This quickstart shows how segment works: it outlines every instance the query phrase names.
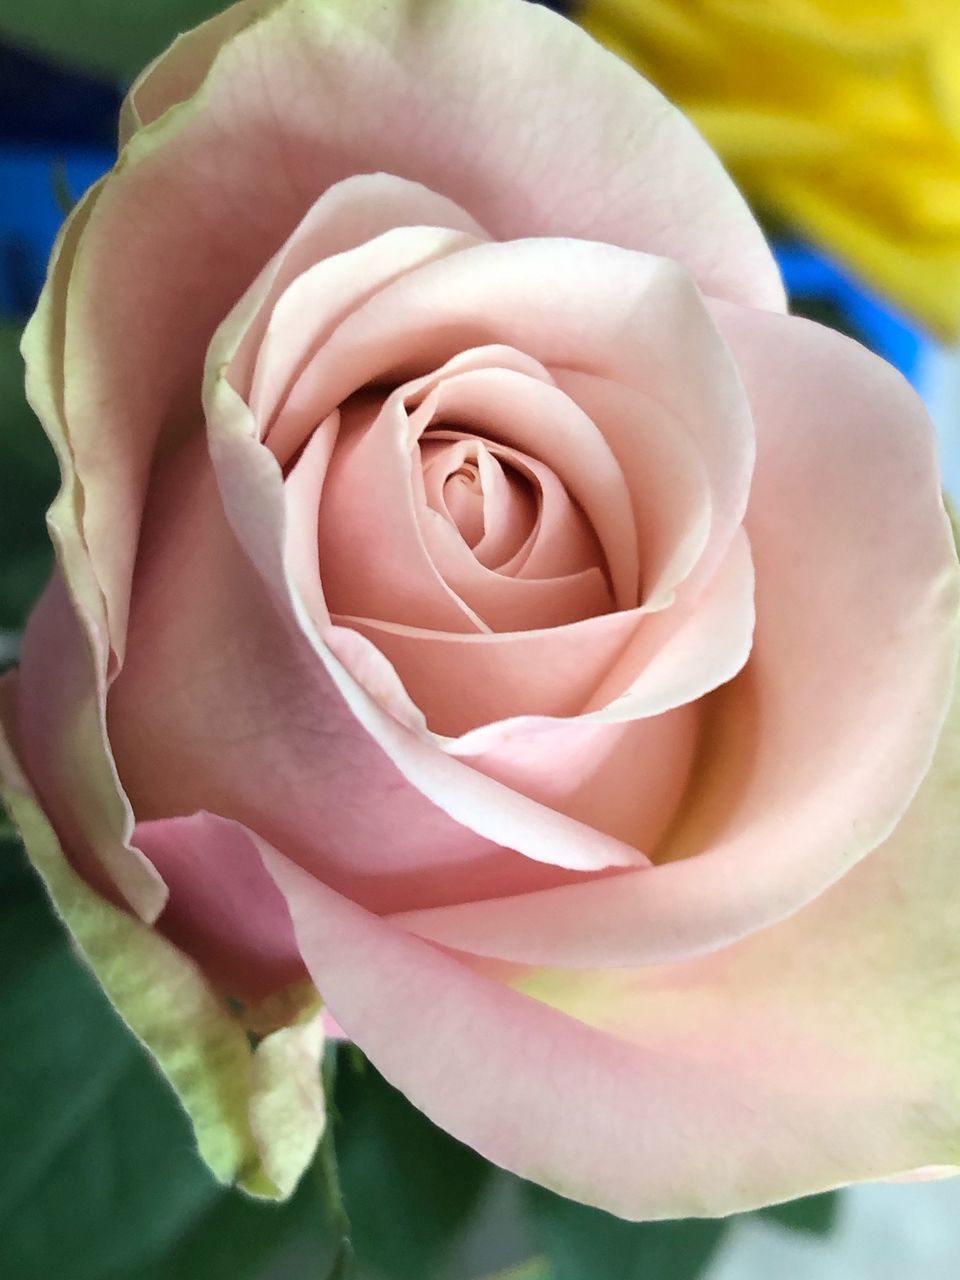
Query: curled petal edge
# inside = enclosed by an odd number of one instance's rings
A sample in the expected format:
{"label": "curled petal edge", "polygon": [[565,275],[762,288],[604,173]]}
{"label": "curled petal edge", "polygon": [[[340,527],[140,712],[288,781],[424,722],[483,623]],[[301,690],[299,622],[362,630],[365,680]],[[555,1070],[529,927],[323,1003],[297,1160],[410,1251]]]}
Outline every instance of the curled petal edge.
{"label": "curled petal edge", "polygon": [[[192,961],[156,931],[101,897],[73,870],[20,769],[4,734],[0,731],[0,795],[60,917],[120,1017],[148,1050],[177,1094],[192,1123],[200,1155],[220,1183],[235,1184],[254,1197],[277,1201],[289,1197],[312,1158],[326,1121],[319,1066],[324,1040],[322,1016],[318,998],[305,1007],[293,1025],[270,1031],[252,1048],[243,1018],[235,1016]],[[4,694],[11,682],[7,677],[0,686]]]}

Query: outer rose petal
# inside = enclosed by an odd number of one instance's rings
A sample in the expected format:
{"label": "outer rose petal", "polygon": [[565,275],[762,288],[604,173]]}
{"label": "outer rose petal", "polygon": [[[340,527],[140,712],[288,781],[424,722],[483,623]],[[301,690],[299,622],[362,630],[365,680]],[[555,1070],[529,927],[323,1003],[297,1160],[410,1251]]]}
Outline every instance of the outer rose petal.
{"label": "outer rose petal", "polygon": [[[208,73],[215,94],[245,59],[258,61],[263,84],[271,84],[271,101],[249,103],[252,115],[269,108],[272,130],[278,117],[296,121],[298,138],[312,140],[335,119],[357,161],[350,172],[381,169],[415,178],[461,202],[487,226],[480,205],[502,211],[493,234],[571,234],[664,254],[686,264],[707,292],[753,305],[784,309],[783,289],[773,260],[746,205],[697,131],[648,83],[548,11],[531,12],[514,0],[429,0],[402,0],[387,7],[376,0],[245,0],[175,43],[134,85],[127,107],[128,129],[152,122],[165,110],[195,93]],[[497,59],[497,75],[476,75],[484,49]],[[391,161],[364,165],[360,160],[371,147]],[[478,157],[478,176],[469,181],[463,157]],[[276,57],[292,59],[279,78],[270,72]],[[313,77],[305,100],[296,71]],[[544,69],[533,87],[528,73],[531,65]],[[260,92],[260,84],[250,83],[244,101]],[[450,174],[463,187],[450,191]]]}
{"label": "outer rose petal", "polygon": [[895,834],[846,878],[792,919],[701,960],[631,971],[579,974],[545,971],[514,975],[517,991],[473,968],[468,958],[437,949],[343,900],[266,847],[260,853],[288,900],[303,955],[338,1024],[390,1080],[437,1122],[492,1160],[575,1198],[635,1220],[723,1214],[925,1165],[960,1163],[960,943],[954,921],[960,797],[960,708],[955,708],[930,774]]}
{"label": "outer rose petal", "polygon": [[27,366],[26,393],[54,446],[61,472],[61,488],[46,518],[61,567],[29,624],[15,709],[11,709],[8,731],[24,755],[24,767],[39,771],[35,781],[47,804],[58,807],[57,822],[70,829],[72,855],[112,899],[119,894],[144,920],[153,921],[165,902],[165,888],[151,867],[128,844],[134,820],[116,785],[115,771],[102,720],[104,689],[111,658],[105,604],[80,526],[85,501],[63,415],[64,391],[61,364],[64,339],[64,317],[78,242],[97,205],[103,183],[88,191],[63,226],[55,244],[44,292],[23,336],[22,349]]}
{"label": "outer rose petal", "polygon": [[226,823],[209,813],[198,812],[191,815],[141,822],[134,831],[137,843],[161,874],[169,892],[169,901],[157,925],[162,933],[200,964],[203,972],[224,994],[251,1003],[261,1002],[304,978],[304,966],[297,950],[286,905],[255,856],[238,857],[235,843],[223,837]]}
{"label": "outer rose petal", "polygon": [[155,1058],[177,1092],[192,1121],[201,1155],[221,1182],[236,1182],[253,1195],[282,1199],[290,1194],[311,1158],[325,1122],[318,1067],[323,1041],[319,1013],[302,1026],[268,1035],[252,1051],[244,1024],[232,1015],[194,963],[157,932],[105,900],[70,867],[53,830],[37,804],[4,735],[9,725],[14,681],[8,675],[0,684],[0,798],[9,810],[56,907],[115,1008]]}

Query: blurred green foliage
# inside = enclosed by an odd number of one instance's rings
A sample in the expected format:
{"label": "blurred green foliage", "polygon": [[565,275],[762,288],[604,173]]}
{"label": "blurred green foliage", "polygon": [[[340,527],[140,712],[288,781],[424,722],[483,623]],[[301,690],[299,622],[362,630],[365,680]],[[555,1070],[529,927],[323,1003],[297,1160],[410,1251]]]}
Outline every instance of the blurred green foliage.
{"label": "blurred green foliage", "polygon": [[[288,1205],[262,1204],[218,1185],[197,1156],[189,1124],[176,1099],[76,955],[8,827],[0,833],[0,1022],[5,1037],[0,1082],[0,1276],[17,1280],[254,1280],[269,1273],[292,1280],[327,1280],[339,1243],[318,1166],[308,1173]],[[450,1249],[471,1214],[491,1168],[480,1158],[431,1124],[350,1049],[330,1050],[341,1058],[332,1110],[340,1176],[358,1266],[341,1273],[353,1280],[429,1280],[444,1273]]]}
{"label": "blurred green foliage", "polygon": [[529,1183],[525,1195],[537,1242],[551,1264],[553,1280],[694,1280],[707,1266],[726,1229],[725,1221],[696,1219],[679,1222],[631,1223],[565,1199]]}
{"label": "blurred green foliage", "polygon": [[12,325],[0,326],[0,629],[19,630],[49,571],[52,558],[43,514],[57,490],[58,472],[52,450],[26,401],[23,390],[23,364],[18,350],[19,329]]}
{"label": "blurred green foliage", "polygon": [[477,1155],[428,1121],[357,1054],[339,1071],[337,1101],[342,1119],[336,1130],[341,1183],[358,1260],[375,1280],[424,1280],[437,1275],[461,1229],[466,1225],[492,1168]]}
{"label": "blurred green foliage", "polygon": [[223,0],[2,0],[0,7],[0,38],[75,68],[123,83],[128,82],[170,43],[174,37],[228,6]]}
{"label": "blurred green foliage", "polygon": [[309,1180],[287,1206],[264,1205],[217,1185],[196,1154],[189,1124],[177,1101],[139,1045],[119,1021],[95,981],[74,954],[36,878],[11,840],[0,846],[0,1019],[4,1040],[0,1113],[3,1159],[0,1163],[0,1276],[24,1280],[254,1280],[266,1261],[307,1232],[318,1252],[323,1249],[322,1221]]}

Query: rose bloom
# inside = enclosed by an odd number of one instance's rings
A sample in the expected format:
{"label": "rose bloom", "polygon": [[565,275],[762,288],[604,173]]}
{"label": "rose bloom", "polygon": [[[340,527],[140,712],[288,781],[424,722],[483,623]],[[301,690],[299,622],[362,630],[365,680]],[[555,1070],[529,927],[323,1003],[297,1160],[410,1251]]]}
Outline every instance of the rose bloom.
{"label": "rose bloom", "polygon": [[562,18],[518,0],[289,0],[238,6],[177,42],[134,86],[124,110],[120,161],[69,219],[24,345],[31,399],[59,453],[64,485],[50,515],[59,566],[28,627],[20,670],[3,683],[6,796],[59,908],[117,1006],[179,1088],[213,1169],[264,1195],[286,1195],[310,1157],[323,1119],[316,1067],[323,1026],[337,1026],[432,1119],[503,1167],[629,1218],[720,1214],[849,1182],[958,1163],[957,719],[944,729],[957,660],[958,573],[928,419],[895,371],[840,334],[787,315],[779,275],[754,220],[703,139],[643,79]]}

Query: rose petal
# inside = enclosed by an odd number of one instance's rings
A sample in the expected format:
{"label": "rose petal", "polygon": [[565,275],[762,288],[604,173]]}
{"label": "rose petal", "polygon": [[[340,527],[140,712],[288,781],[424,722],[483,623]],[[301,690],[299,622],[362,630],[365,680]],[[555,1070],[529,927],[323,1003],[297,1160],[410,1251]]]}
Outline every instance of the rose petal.
{"label": "rose petal", "polygon": [[443,632],[477,633],[487,626],[444,580],[428,552],[418,521],[411,474],[412,461],[407,419],[401,400],[392,395],[383,406],[371,398],[357,398],[343,407],[340,437],[331,459],[318,512],[320,575],[327,604],[333,614],[363,612],[388,621],[410,622]]}
{"label": "rose petal", "polygon": [[[655,850],[676,815],[691,776],[700,725],[700,706],[688,703],[648,718],[610,723],[579,716],[566,720],[525,717],[476,730],[448,746],[449,752],[481,772],[590,827],[645,851]],[[404,917],[416,933],[421,916]],[[497,891],[497,898],[514,891],[504,884]]]}
{"label": "rose petal", "polygon": [[320,576],[317,518],[325,479],[340,428],[340,414],[338,410],[317,427],[287,475],[285,483],[286,528],[285,559],[293,581],[314,623],[322,627],[330,622]]}
{"label": "rose petal", "polygon": [[[549,863],[568,858],[588,870],[615,860],[640,862],[642,855],[562,817],[444,757],[391,715],[389,724],[404,734],[401,758],[422,770],[434,802],[408,782],[363,725],[293,621],[281,613],[218,512],[215,480],[197,443],[155,475],[138,564],[128,661],[111,689],[108,722],[120,773],[141,824],[204,810],[248,823],[329,882],[378,911],[485,896],[507,882],[520,892],[569,879]],[[540,860],[499,847],[497,836],[508,820]],[[451,799],[476,822],[476,831],[450,816],[435,801]],[[180,517],[171,524],[167,512],[174,492]]]}
{"label": "rose petal", "polygon": [[506,445],[551,470],[583,512],[604,553],[619,608],[632,608],[638,601],[639,553],[630,497],[619,463],[600,431],[573,399],[546,381],[510,369],[492,367],[453,373],[437,381],[431,393],[432,419]]}
{"label": "rose petal", "polygon": [[[132,843],[133,819],[127,799],[119,787],[105,723],[103,678],[98,678],[80,619],[84,614],[83,601],[70,602],[61,574],[56,571],[29,619],[15,688],[10,733],[30,782],[75,867],[106,900],[125,903],[141,918],[151,924],[166,904],[167,892],[160,875]],[[92,632],[95,624],[86,616],[86,625]]]}
{"label": "rose petal", "polygon": [[119,141],[121,151],[136,131],[150,123],[171,107],[193,96],[201,86],[222,46],[238,32],[261,16],[269,6],[269,0],[236,0],[226,10],[189,31],[180,34],[165,51],[153,60],[135,80],[121,107]]}
{"label": "rose petal", "polygon": [[[103,898],[72,868],[6,742],[11,693],[9,676],[0,681],[0,797],[8,808],[57,911],[117,1011],[149,1051],[174,1087],[193,1125],[200,1153],[220,1182],[235,1182],[253,1195],[275,1199],[288,1197],[309,1161],[323,1126],[323,1115],[300,1077],[292,1088],[290,1067],[302,1062],[310,1046],[282,1039],[269,1045],[266,1062],[257,1062],[260,1049],[252,1050],[247,1033],[191,959],[139,919]],[[266,1107],[277,1118],[296,1111],[299,1123],[295,1133],[283,1125],[266,1132],[257,1122]],[[320,1044],[314,1041],[314,1077],[317,1081]]]}
{"label": "rose petal", "polygon": [[636,1220],[726,1214],[916,1167],[957,1162],[960,1134],[956,1061],[960,959],[954,919],[960,715],[955,715],[933,770],[896,833],[842,882],[793,918],[702,960],[630,972],[513,974],[516,991],[502,984],[511,974],[472,971],[466,959],[425,944],[339,898],[262,844],[261,856],[289,903],[303,956],[336,1021],[383,1073],[431,1118],[493,1161],[575,1199]]}
{"label": "rose petal", "polygon": [[[270,436],[273,450],[283,460],[296,450],[316,421],[308,411],[296,431],[288,414],[279,426],[275,422],[277,405],[317,347],[323,344],[340,321],[380,289],[417,266],[444,257],[477,243],[475,235],[455,227],[397,224],[354,245],[330,253],[325,205],[332,193],[328,192],[306,221],[320,221],[322,234],[304,233],[275,268],[277,276],[263,302],[259,302],[262,285],[257,289],[259,308],[238,349],[238,372],[230,371],[231,382],[247,399],[265,437]],[[355,192],[344,210],[336,208],[335,213],[346,219],[345,226],[336,227],[342,237],[350,240],[357,220],[372,232],[384,216],[357,218]],[[427,206],[422,212],[453,220],[451,203],[423,194],[418,203]],[[256,353],[249,394],[244,389],[244,366]],[[369,180],[364,193],[367,201],[377,200]],[[292,275],[271,307],[272,294]],[[414,213],[412,209],[400,207],[395,216]],[[341,183],[333,192],[353,184]]]}
{"label": "rose petal", "polygon": [[712,504],[709,476],[694,438],[665,406],[636,388],[569,369],[554,370],[555,383],[573,399],[595,423],[620,466],[630,498],[639,552],[643,602],[649,610],[671,604],[676,589],[703,556],[711,532]]}
{"label": "rose petal", "polygon": [[409,698],[424,712],[432,732],[453,738],[487,724],[524,716],[570,717],[582,713],[633,635],[648,620],[639,609],[606,614],[542,630],[468,635],[435,631],[354,616],[340,616],[334,619],[374,644],[398,672]]}
{"label": "rose petal", "polygon": [[[539,9],[496,0],[479,8],[465,0],[438,7],[427,16],[407,3],[385,7],[373,0],[317,4],[288,0],[232,36],[214,57],[213,45],[234,21],[175,47],[135,90],[142,123],[97,197],[97,217],[84,226],[72,271],[70,306],[62,306],[64,414],[80,484],[88,494],[82,517],[84,536],[106,603],[112,642],[121,656],[129,587],[148,470],[157,440],[168,429],[193,421],[203,354],[216,325],[324,189],[349,176],[386,170],[445,193],[495,235],[589,235],[675,256],[689,265],[708,291],[782,309],[784,296],[772,258],[742,199],[696,131],[646,83],[568,23]],[[531,89],[528,66],[556,67]],[[480,49],[496,62],[497,75],[478,72]],[[199,91],[176,110],[164,110],[202,80]]]}
{"label": "rose petal", "polygon": [[[215,62],[217,38],[226,43],[203,87],[213,114],[237,77],[245,84],[243,98],[230,100],[231,111],[244,110],[244,138],[257,152],[271,157],[277,117],[292,121],[288,170],[295,174],[303,152],[311,176],[352,159],[352,172],[387,169],[451,194],[500,236],[565,234],[607,240],[684,261],[709,292],[751,304],[783,309],[783,291],[771,256],[740,195],[696,130],[652,86],[555,15],[523,10],[510,0],[488,0],[481,9],[467,0],[453,0],[425,15],[407,1],[386,10],[372,0],[278,5],[254,26],[266,6],[254,0],[235,7],[176,44],[150,67],[132,90],[137,123],[148,124],[194,91]],[[496,74],[477,75],[481,50],[496,64]],[[531,64],[542,68],[534,94],[528,73]],[[244,24],[252,28],[228,43],[228,38]],[[337,171],[323,175],[329,183],[346,175]]]}
{"label": "rose petal", "polygon": [[138,846],[161,874],[169,892],[168,903],[157,924],[161,932],[200,965],[204,973],[224,994],[250,1002],[259,1001],[306,976],[285,903],[249,846],[232,838],[232,825],[217,816],[205,812],[138,823],[134,831]]}
{"label": "rose petal", "polygon": [[[258,440],[251,412],[222,376],[211,374],[207,394],[212,405],[210,441],[219,487],[232,528],[243,538],[246,564],[258,568],[286,625],[306,640],[323,666],[307,672],[323,691],[313,703],[319,712],[327,698],[338,694],[343,704],[330,703],[330,714],[345,719],[343,733],[359,735],[377,760],[377,746],[410,784],[413,792],[430,803],[423,812],[430,815],[433,805],[471,833],[542,863],[568,870],[595,871],[612,866],[645,866],[645,854],[545,807],[442,754],[389,663],[363,636],[342,627],[317,629],[291,581],[285,561],[286,517],[283,479],[275,458]],[[472,851],[468,840],[456,853],[468,862]],[[523,868],[517,882],[528,879],[530,872]],[[192,808],[217,808],[201,801]],[[305,700],[297,695],[297,715]],[[410,823],[411,839],[417,835]]]}
{"label": "rose petal", "polygon": [[750,391],[757,426],[759,457],[747,522],[756,563],[757,622],[751,659],[740,678],[717,696],[695,789],[682,822],[656,860],[673,859],[639,875],[586,885],[418,917],[414,925],[423,935],[450,946],[524,962],[587,966],[657,962],[702,952],[779,920],[825,889],[890,833],[927,769],[952,682],[958,638],[958,572],[951,532],[940,501],[934,436],[920,401],[894,370],[848,339],[809,322],[716,304],[717,314]]}
{"label": "rose petal", "polygon": [[[750,411],[736,368],[692,280],[674,263],[595,242],[545,239],[474,245],[412,270],[383,287],[342,320],[303,367],[275,421],[273,430],[295,435],[321,419],[359,388],[371,384],[394,384],[429,374],[460,353],[492,343],[520,349],[548,370],[569,368],[636,389],[652,402],[659,421],[676,419],[697,448],[710,489],[710,536],[697,565],[701,584],[712,574],[741,523],[748,496],[756,445]],[[613,567],[625,578],[628,571],[612,531],[614,524],[631,526],[629,495],[618,478],[618,520],[597,521],[611,547]],[[609,447],[594,440],[593,450],[606,475],[610,471]],[[557,395],[530,378],[531,395]],[[689,563],[687,547],[674,549],[683,564]],[[595,509],[587,480],[578,483]],[[623,414],[623,404],[608,407]]]}
{"label": "rose petal", "polygon": [[357,618],[339,619],[375,643],[398,671],[413,702],[425,712],[432,731],[460,740],[443,744],[445,750],[468,756],[483,743],[514,734],[516,718],[577,716],[608,723],[655,715],[704,695],[736,676],[750,654],[754,624],[754,576],[749,546],[742,530],[706,590],[697,598],[649,615],[642,609],[612,613],[548,630],[470,636],[440,633]]}
{"label": "rose petal", "polygon": [[46,517],[60,566],[28,626],[10,726],[34,788],[42,794],[49,815],[63,836],[69,831],[72,855],[108,899],[123,900],[146,921],[154,920],[165,902],[165,888],[151,866],[129,843],[134,823],[128,805],[116,786],[116,774],[103,723],[103,698],[113,655],[107,608],[96,566],[92,564],[81,527],[85,501],[64,419],[64,390],[61,360],[67,302],[74,296],[69,282],[79,241],[98,202],[102,183],[88,192],[67,219],[54,246],[46,287],[23,336],[27,395],[54,446],[61,472],[61,488]]}

